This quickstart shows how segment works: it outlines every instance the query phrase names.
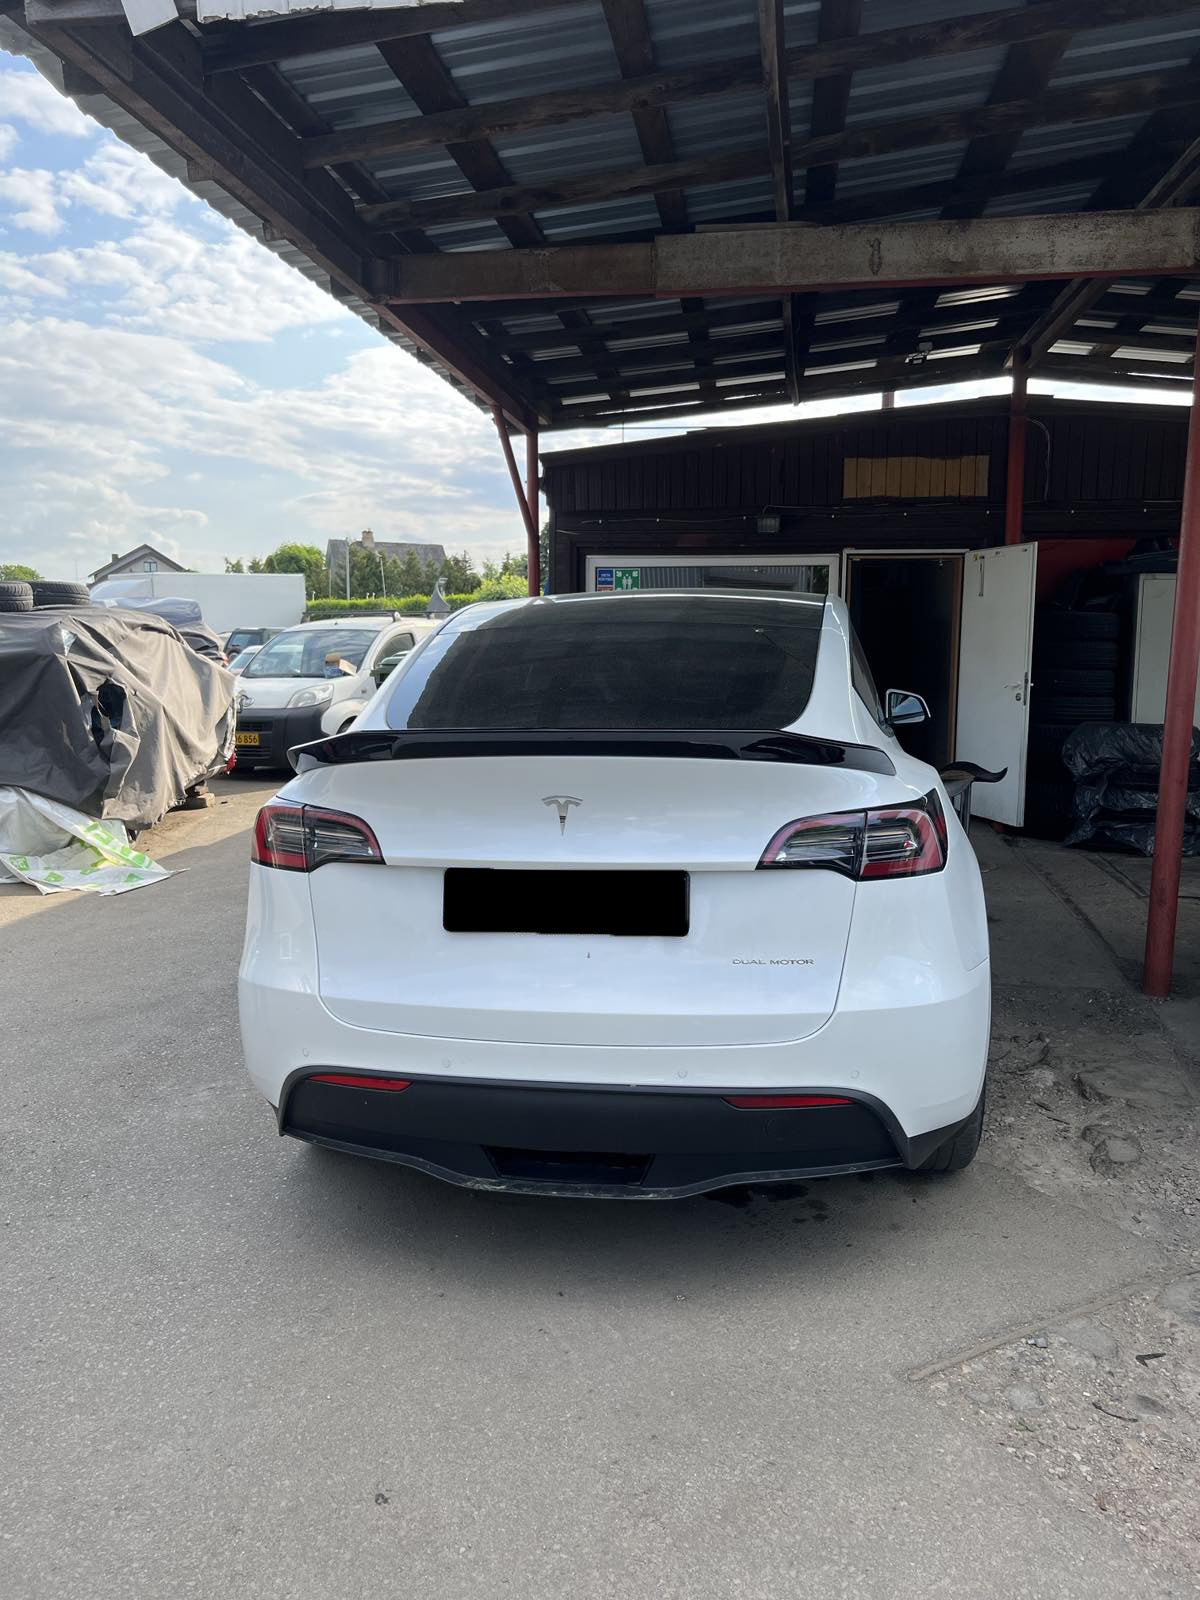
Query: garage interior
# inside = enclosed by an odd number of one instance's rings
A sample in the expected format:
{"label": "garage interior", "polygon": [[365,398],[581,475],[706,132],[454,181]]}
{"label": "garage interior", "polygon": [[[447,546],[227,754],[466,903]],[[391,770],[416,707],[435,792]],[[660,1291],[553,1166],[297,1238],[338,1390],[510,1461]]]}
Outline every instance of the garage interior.
{"label": "garage interior", "polygon": [[[955,756],[965,758],[964,728],[994,727],[1009,744],[1029,719],[1023,668],[993,684],[967,634],[989,626],[992,651],[1008,636],[994,615],[969,619],[973,598],[1037,585],[1034,560],[1009,554],[1041,536],[1025,488],[1036,469],[1039,403],[1027,399],[1028,376],[1190,391],[1195,365],[1200,164],[1200,9],[1181,0],[1047,0],[1013,6],[982,0],[821,0],[794,6],[783,0],[465,0],[304,15],[285,0],[266,18],[211,0],[3,0],[0,39],[28,56],[77,103],[493,414],[529,541],[531,589],[536,592],[540,438],[570,426],[674,422],[777,402],[835,399],[1009,374],[1010,403],[989,417],[986,508],[1003,532],[956,543],[914,492],[907,547],[962,556]],[[1179,603],[1174,610],[1145,983],[1157,995],[1170,989],[1200,635],[1200,550],[1189,532],[1200,511],[1200,470],[1180,494]],[[1011,818],[1024,811],[1021,761],[988,803]],[[1058,709],[1068,720],[1078,708],[1062,665]],[[854,497],[876,498],[873,465],[852,482]],[[1139,537],[1146,522],[1104,530],[1116,538]],[[870,609],[874,571],[854,603]],[[1179,429],[1165,411],[1150,431]],[[889,536],[860,547],[892,553]],[[522,465],[511,432],[526,436]]]}
{"label": "garage interior", "polygon": [[[1174,560],[1187,450],[1188,413],[1181,408],[1033,397],[1028,401],[1021,521],[1033,606],[1026,655],[1008,668],[992,657],[965,590],[970,553],[1004,548],[1008,516],[1008,397],[751,427],[700,430],[678,437],[542,455],[550,547],[550,579],[556,592],[599,591],[636,582],[637,587],[809,588],[843,595],[879,686],[911,689],[926,698],[932,717],[899,733],[906,749],[942,768],[961,754],[993,770],[1016,765],[1021,779],[999,795],[977,790],[977,814],[1051,838],[1063,838],[1071,820],[1071,783],[1044,730],[1055,727],[1055,677],[1075,671],[1096,701],[1073,712],[1078,721],[1163,721]],[[1049,643],[1059,605],[1108,597],[1115,603],[1114,638],[1060,659]],[[1001,680],[1029,701],[1029,725],[1012,728],[985,713],[978,696]],[[996,632],[1006,648],[1029,617],[1029,593],[1016,589]],[[959,737],[959,678],[972,694]],[[1149,582],[1163,587],[1151,595],[1147,611],[1139,589]]]}

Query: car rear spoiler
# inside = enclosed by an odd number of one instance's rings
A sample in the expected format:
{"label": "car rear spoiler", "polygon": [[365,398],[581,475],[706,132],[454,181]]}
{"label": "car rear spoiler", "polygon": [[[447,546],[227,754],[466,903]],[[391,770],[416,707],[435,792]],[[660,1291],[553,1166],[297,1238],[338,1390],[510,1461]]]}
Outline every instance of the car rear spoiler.
{"label": "car rear spoiler", "polygon": [[324,766],[411,759],[447,759],[486,756],[631,756],[763,761],[849,769],[894,777],[896,768],[886,753],[876,747],[825,740],[775,730],[661,731],[636,732],[595,730],[537,731],[403,731],[366,729],[352,730],[289,749],[288,756],[297,773]]}

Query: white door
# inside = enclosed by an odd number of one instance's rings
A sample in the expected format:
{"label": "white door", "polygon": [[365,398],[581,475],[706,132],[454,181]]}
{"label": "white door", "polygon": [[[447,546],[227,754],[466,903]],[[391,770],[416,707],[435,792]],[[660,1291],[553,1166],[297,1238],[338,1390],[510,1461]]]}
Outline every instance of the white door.
{"label": "white door", "polygon": [[977,784],[972,793],[972,809],[976,815],[1014,826],[1023,824],[1036,570],[1036,543],[1026,543],[969,553],[965,558],[962,603],[956,756],[993,770],[1007,768],[1007,777],[999,784]]}

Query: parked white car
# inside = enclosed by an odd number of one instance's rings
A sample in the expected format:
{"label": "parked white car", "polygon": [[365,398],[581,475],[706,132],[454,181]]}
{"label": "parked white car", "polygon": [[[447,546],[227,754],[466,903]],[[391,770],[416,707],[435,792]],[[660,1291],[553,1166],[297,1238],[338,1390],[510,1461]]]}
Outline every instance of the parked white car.
{"label": "parked white car", "polygon": [[422,639],[442,626],[440,621],[389,615],[380,617],[356,616],[303,624],[276,633],[243,668],[237,702],[237,766],[242,769],[255,766],[286,767],[289,748],[348,728],[387,676]]}
{"label": "parked white car", "polygon": [[250,645],[240,650],[227,660],[230,672],[237,676],[241,674],[249,663],[259,652],[262,646],[258,645]]}
{"label": "parked white car", "polygon": [[841,600],[810,596],[638,593],[480,604],[460,612],[406,659],[348,734],[298,754],[299,773],[257,817],[239,1001],[246,1065],[288,1135],[412,1166],[462,1185],[557,1194],[662,1198],[729,1185],[889,1167],[944,1173],[967,1165],[980,1142],[990,1007],[988,936],[979,867],[935,770],[905,755],[889,724],[925,714],[918,698],[892,691],[881,705]]}

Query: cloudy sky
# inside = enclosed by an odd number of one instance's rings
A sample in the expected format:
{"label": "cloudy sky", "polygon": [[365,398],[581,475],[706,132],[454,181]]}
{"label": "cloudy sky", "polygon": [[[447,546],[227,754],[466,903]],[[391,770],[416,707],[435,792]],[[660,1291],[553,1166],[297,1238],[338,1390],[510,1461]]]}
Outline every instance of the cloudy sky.
{"label": "cloudy sky", "polygon": [[[26,561],[49,575],[83,577],[111,556],[146,540],[198,570],[221,570],[223,557],[263,555],[287,538],[316,543],[370,526],[380,538],[433,540],[483,559],[523,545],[523,530],[490,421],[451,389],[59,95],[24,59],[0,53],[0,474],[5,512],[0,522],[0,561]],[[555,446],[616,441],[611,432],[555,437]],[[776,415],[778,410],[730,418],[746,423]]]}

